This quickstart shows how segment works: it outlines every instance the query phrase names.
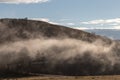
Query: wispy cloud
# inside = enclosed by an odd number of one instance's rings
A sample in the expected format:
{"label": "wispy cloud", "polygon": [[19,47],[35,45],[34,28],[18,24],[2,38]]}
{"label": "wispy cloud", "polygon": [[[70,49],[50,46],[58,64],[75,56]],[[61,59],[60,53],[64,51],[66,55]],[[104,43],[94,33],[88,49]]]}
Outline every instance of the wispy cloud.
{"label": "wispy cloud", "polygon": [[85,22],[80,22],[83,24],[91,24],[96,25],[101,24],[114,25],[120,24],[120,18],[117,18],[113,19],[103,19],[93,20]]}
{"label": "wispy cloud", "polygon": [[40,21],[48,22],[51,21],[47,18],[31,18],[29,19]]}
{"label": "wispy cloud", "polygon": [[51,21],[50,19],[46,18],[29,18],[32,20],[42,21],[47,22],[51,24],[59,24],[59,23]]}
{"label": "wispy cloud", "polygon": [[114,29],[120,29],[120,26],[113,26]]}
{"label": "wispy cloud", "polygon": [[69,26],[72,26],[76,24],[74,23],[65,23]]}
{"label": "wispy cloud", "polygon": [[13,4],[18,4],[22,3],[26,4],[33,3],[41,3],[51,1],[49,0],[0,0],[0,3],[4,3]]}
{"label": "wispy cloud", "polygon": [[80,30],[84,30],[89,29],[91,28],[83,27],[72,27],[72,28]]}
{"label": "wispy cloud", "polygon": [[111,26],[107,27],[73,27],[71,28],[83,30],[90,29],[113,29],[120,30],[120,26]]}

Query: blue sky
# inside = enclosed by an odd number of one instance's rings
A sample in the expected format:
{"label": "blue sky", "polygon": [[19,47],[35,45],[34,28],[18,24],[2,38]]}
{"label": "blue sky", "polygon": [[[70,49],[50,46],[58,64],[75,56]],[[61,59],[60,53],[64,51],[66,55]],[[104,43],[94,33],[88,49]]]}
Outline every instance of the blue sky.
{"label": "blue sky", "polygon": [[34,19],[46,21],[52,23],[64,25],[71,27],[81,28],[84,29],[88,28],[92,29],[93,28],[97,29],[98,28],[103,29],[101,28],[108,29],[120,29],[120,0],[0,0],[0,18],[22,18],[27,17],[31,19]]}

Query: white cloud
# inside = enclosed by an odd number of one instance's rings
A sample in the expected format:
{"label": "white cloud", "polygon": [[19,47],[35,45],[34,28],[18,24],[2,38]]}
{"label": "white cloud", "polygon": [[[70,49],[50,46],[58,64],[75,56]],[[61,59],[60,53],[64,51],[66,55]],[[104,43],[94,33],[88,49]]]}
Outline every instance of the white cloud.
{"label": "white cloud", "polygon": [[85,24],[102,24],[106,22],[103,20],[93,20],[92,21],[84,22],[81,23]]}
{"label": "white cloud", "polygon": [[90,28],[86,27],[72,27],[75,29],[85,30],[86,29],[113,29],[120,30],[120,24],[119,26],[115,26],[103,27],[93,28],[95,27],[88,27]]}
{"label": "white cloud", "polygon": [[29,18],[32,20],[42,21],[47,22],[51,24],[58,24],[60,23],[53,22],[49,20],[51,19],[45,18]]}
{"label": "white cloud", "polygon": [[120,26],[113,26],[113,29],[120,29]]}
{"label": "white cloud", "polygon": [[72,27],[75,29],[82,30],[89,29],[91,28],[83,27]]}
{"label": "white cloud", "polygon": [[120,18],[115,18],[113,19],[103,19],[93,20],[85,22],[80,22],[83,24],[85,24],[89,26],[91,25],[95,25],[91,28],[88,29],[120,29]]}
{"label": "white cloud", "polygon": [[65,23],[70,26],[76,25],[73,23]]}
{"label": "white cloud", "polygon": [[29,19],[40,21],[48,22],[51,21],[47,18],[31,18]]}
{"label": "white cloud", "polygon": [[80,22],[83,24],[96,24],[94,25],[101,24],[108,24],[109,26],[109,24],[113,25],[116,24],[120,24],[120,18],[117,18],[113,19],[105,19],[93,20],[85,22]]}
{"label": "white cloud", "polygon": [[0,3],[5,3],[16,4],[23,3],[27,4],[32,3],[41,3],[51,1],[49,0],[0,0]]}
{"label": "white cloud", "polygon": [[108,25],[115,26],[120,25],[117,23],[112,23]]}

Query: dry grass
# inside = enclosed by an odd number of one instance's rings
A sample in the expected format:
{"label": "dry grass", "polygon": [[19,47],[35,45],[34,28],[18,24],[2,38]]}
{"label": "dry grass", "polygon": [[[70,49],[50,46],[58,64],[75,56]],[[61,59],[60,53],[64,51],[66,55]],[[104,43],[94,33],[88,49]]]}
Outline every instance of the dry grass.
{"label": "dry grass", "polygon": [[113,76],[75,76],[71,77],[65,76],[41,76],[35,77],[37,76],[31,77],[17,78],[13,78],[9,79],[11,78],[1,79],[0,80],[120,80],[120,75],[115,75]]}

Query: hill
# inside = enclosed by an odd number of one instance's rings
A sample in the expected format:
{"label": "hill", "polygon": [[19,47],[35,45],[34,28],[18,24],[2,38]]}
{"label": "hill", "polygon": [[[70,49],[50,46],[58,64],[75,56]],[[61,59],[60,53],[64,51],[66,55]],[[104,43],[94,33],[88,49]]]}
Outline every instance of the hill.
{"label": "hill", "polygon": [[38,38],[42,37],[49,38],[64,38],[68,37],[69,38],[80,39],[80,40],[92,42],[96,40],[96,39],[107,40],[107,41],[110,39],[93,34],[88,33],[80,30],[74,29],[68,27],[57,25],[50,24],[46,22],[41,21],[37,21],[24,19],[0,19],[0,41],[1,43],[7,41],[14,41],[24,39]]}
{"label": "hill", "polygon": [[120,57],[120,53],[119,55],[120,49],[120,42],[111,40],[108,38],[86,32],[85,32],[81,30],[74,29],[59,25],[55,25],[47,23],[48,22],[30,20],[24,19],[0,19],[0,77],[2,77],[12,75],[12,76],[19,75],[35,75],[44,74],[65,75],[103,75],[120,74],[120,61],[119,63]]}

